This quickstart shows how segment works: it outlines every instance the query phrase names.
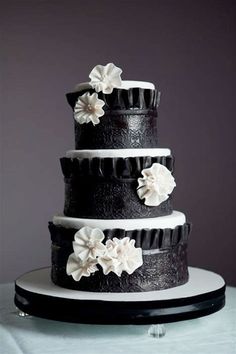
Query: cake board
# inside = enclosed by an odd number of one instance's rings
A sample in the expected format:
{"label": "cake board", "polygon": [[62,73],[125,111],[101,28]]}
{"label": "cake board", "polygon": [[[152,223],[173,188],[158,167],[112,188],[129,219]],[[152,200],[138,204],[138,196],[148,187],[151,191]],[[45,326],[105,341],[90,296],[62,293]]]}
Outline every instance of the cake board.
{"label": "cake board", "polygon": [[27,314],[42,318],[60,321],[79,323],[96,324],[152,324],[152,325],[191,319],[209,315],[221,309],[225,303],[225,283],[222,277],[215,273],[205,270],[197,268],[189,267],[189,281],[184,285],[169,289],[156,291],[135,293],[104,293],[80,291],[62,288],[53,284],[50,277],[50,267],[32,271],[23,275],[16,280],[15,285],[15,304],[19,310],[21,315]]}

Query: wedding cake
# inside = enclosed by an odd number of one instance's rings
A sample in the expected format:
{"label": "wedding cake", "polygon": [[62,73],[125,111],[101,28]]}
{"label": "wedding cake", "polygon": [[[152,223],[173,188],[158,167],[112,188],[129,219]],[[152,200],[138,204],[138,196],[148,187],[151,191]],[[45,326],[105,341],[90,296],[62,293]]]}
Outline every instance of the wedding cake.
{"label": "wedding cake", "polygon": [[122,70],[110,63],[104,66],[100,65],[95,66],[89,75],[90,81],[76,86],[74,91],[67,94],[67,100],[73,111],[75,130],[75,150],[70,150],[60,159],[65,185],[65,196],[64,213],[55,216],[49,226],[52,243],[52,256],[51,279],[57,285],[64,288],[95,292],[140,292],[167,289],[181,285],[188,281],[187,247],[191,226],[182,212],[172,210],[172,196],[176,183],[173,175],[174,167],[174,159],[169,148],[158,148],[158,125],[157,110],[160,99],[160,93],[151,82],[127,81],[121,79]]}

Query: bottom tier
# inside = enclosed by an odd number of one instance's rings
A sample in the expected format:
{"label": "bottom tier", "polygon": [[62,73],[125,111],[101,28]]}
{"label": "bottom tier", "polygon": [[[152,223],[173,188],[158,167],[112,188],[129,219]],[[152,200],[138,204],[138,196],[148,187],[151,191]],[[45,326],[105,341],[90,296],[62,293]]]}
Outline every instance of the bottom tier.
{"label": "bottom tier", "polygon": [[[178,212],[168,216],[150,219],[128,220],[108,220],[80,219],[64,217],[56,217],[49,224],[52,242],[52,267],[51,276],[54,283],[62,287],[71,289],[98,292],[140,292],[167,289],[181,285],[188,281],[187,246],[191,225],[186,222],[184,214]],[[133,225],[141,228],[135,229]],[[109,228],[112,224],[113,228]]]}

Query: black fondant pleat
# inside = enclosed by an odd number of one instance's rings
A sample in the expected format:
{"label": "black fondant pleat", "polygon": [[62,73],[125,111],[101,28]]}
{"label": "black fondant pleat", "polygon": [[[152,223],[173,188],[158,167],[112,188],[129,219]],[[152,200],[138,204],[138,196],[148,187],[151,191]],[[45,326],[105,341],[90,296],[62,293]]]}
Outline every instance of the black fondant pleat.
{"label": "black fondant pleat", "polygon": [[[159,105],[160,97],[160,93],[156,90],[147,89],[139,88],[131,88],[127,90],[123,89],[113,89],[113,92],[110,94],[106,94],[99,92],[97,96],[105,102],[104,110],[128,110],[137,109],[141,110],[154,109]],[[67,100],[73,110],[74,108],[78,97],[83,95],[87,91],[92,94],[96,91],[92,89],[87,89],[89,90],[85,90],[78,92],[73,92],[66,94]]]}
{"label": "black fondant pleat", "polygon": [[153,163],[159,163],[165,166],[172,172],[174,167],[174,160],[173,156],[162,156],[154,157],[146,156],[144,157],[113,158],[82,158],[67,158],[65,157],[60,159],[63,174],[65,178],[70,178],[76,176],[89,176],[104,177],[127,178],[136,178],[141,177],[141,171],[146,168],[150,168]]}
{"label": "black fondant pleat", "polygon": [[[179,244],[185,244],[188,242],[188,238],[192,228],[192,223],[185,223],[185,224],[177,226],[173,229],[168,228],[164,229],[138,229],[134,230],[114,229],[110,229],[104,230],[105,237],[104,242],[109,239],[115,238],[121,239],[125,237],[128,237],[135,240],[135,246],[140,247],[144,250],[156,249],[163,250],[171,248]],[[70,246],[74,239],[74,235],[78,230],[70,228],[65,228],[59,225],[55,225],[51,222],[49,222],[49,228],[53,244],[58,245],[61,247]]]}

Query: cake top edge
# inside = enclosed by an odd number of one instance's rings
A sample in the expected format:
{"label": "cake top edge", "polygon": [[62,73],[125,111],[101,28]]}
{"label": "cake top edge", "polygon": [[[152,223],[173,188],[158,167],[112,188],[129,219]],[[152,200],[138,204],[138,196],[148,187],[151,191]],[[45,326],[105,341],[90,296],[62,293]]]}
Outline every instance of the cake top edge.
{"label": "cake top edge", "polygon": [[[120,86],[116,86],[117,89],[123,89],[128,90],[134,88],[139,88],[146,89],[155,90],[155,86],[153,83],[144,81],[130,80],[122,80],[121,84]],[[73,92],[80,92],[86,90],[93,89],[89,82],[84,82],[76,85]]]}
{"label": "cake top edge", "polygon": [[172,151],[168,148],[141,148],[139,149],[107,149],[85,150],[68,150],[66,153],[66,157],[71,158],[89,158],[98,157],[102,158],[111,157],[119,157],[123,158],[130,157],[153,156],[151,157],[162,156],[170,156]]}
{"label": "cake top edge", "polygon": [[80,229],[81,227],[88,226],[94,228],[99,228],[103,230],[110,229],[124,229],[128,230],[145,229],[155,229],[168,228],[173,229],[177,226],[182,225],[186,222],[186,218],[185,214],[179,211],[174,210],[172,214],[165,216],[150,218],[128,219],[92,219],[69,217],[60,214],[53,217],[53,225],[59,225],[66,228],[71,228]]}

